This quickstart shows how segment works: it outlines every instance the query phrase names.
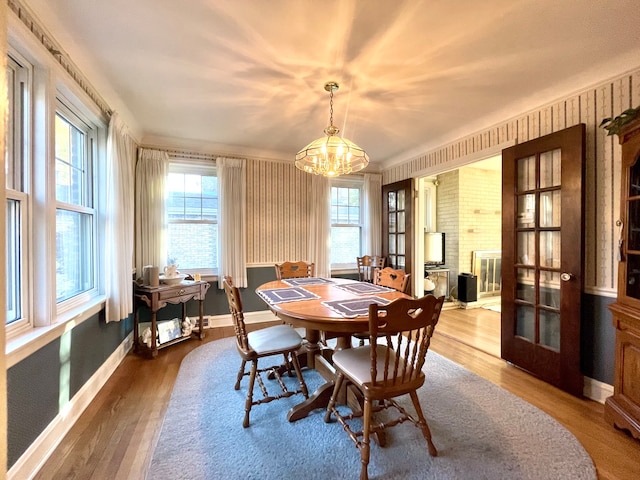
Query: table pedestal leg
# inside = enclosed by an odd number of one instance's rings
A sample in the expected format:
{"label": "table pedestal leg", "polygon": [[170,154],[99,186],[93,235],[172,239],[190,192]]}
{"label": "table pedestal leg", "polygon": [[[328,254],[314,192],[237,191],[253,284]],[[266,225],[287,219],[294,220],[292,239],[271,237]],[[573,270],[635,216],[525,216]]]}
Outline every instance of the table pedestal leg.
{"label": "table pedestal leg", "polygon": [[[309,342],[305,345],[307,348],[307,361],[312,363],[314,369],[324,377],[329,380],[317,389],[308,399],[292,408],[288,413],[287,419],[292,422],[305,417],[312,411],[316,409],[321,409],[326,410],[333,392],[334,386],[335,370],[331,364],[329,359],[325,358],[324,352],[332,352],[328,349],[323,349],[316,343]],[[311,340],[315,339],[319,340],[319,334],[317,337],[311,334]],[[346,395],[340,401],[345,404]],[[317,330],[314,334],[318,334]]]}
{"label": "table pedestal leg", "polygon": [[316,409],[326,409],[332,394],[334,385],[332,380],[321,386],[306,400],[290,409],[287,415],[287,418],[291,423],[305,417],[312,411]]}

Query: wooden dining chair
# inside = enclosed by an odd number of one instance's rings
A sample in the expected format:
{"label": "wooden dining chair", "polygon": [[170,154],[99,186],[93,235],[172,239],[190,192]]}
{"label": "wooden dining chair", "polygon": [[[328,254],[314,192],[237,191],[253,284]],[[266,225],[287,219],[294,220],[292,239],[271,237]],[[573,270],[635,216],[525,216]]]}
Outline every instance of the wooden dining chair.
{"label": "wooden dining chair", "polygon": [[[423,368],[427,351],[445,298],[428,295],[418,299],[398,299],[385,306],[374,304],[369,305],[369,345],[350,349],[339,350],[333,354],[333,363],[337,374],[333,392],[324,417],[325,422],[330,422],[333,414],[361,453],[361,480],[367,480],[370,455],[370,437],[386,428],[408,421],[420,429],[427,443],[430,456],[437,456],[437,450],[432,440],[430,430],[419,401],[417,390],[424,384],[425,376]],[[362,411],[342,415],[335,406],[345,381],[359,390],[365,402]],[[410,395],[417,418],[396,402],[395,398],[406,394]],[[372,417],[375,413],[392,408],[383,423],[376,423]],[[362,416],[362,430],[354,431],[355,425],[351,420]]]}
{"label": "wooden dining chair", "polygon": [[294,262],[285,261],[285,262],[279,264],[275,264],[276,276],[278,280],[293,278],[315,277],[315,264],[302,261]]}
{"label": "wooden dining chair", "polygon": [[[394,269],[390,267],[381,268],[374,269],[373,283],[379,285],[394,289],[407,294],[409,289],[409,283],[411,275],[400,269]],[[358,340],[358,345],[360,346],[364,345],[366,339],[368,339],[368,335],[366,332],[354,333],[353,337]]]}
{"label": "wooden dining chair", "polygon": [[357,257],[358,279],[362,282],[367,282],[372,283],[375,269],[377,268],[381,269],[384,268],[385,261],[385,257],[365,255],[361,257]]}
{"label": "wooden dining chair", "polygon": [[[249,376],[249,382],[245,406],[245,414],[243,424],[245,428],[249,426],[249,417],[252,406],[302,393],[308,399],[308,390],[304,380],[296,353],[302,343],[302,338],[291,326],[283,324],[248,332],[244,320],[242,301],[238,288],[234,286],[231,277],[225,275],[223,283],[233,321],[236,338],[236,346],[242,360],[234,389],[239,390],[243,376]],[[282,364],[259,368],[258,363],[260,358],[283,355],[286,366],[285,371],[291,372],[290,366],[292,363],[300,385],[296,390],[288,390],[281,377]],[[270,378],[275,378],[283,392],[275,395],[269,394],[261,374],[267,371]],[[259,399],[254,401],[253,392],[256,379],[263,396]],[[246,371],[246,362],[251,362],[250,370]]]}
{"label": "wooden dining chair", "polygon": [[406,272],[402,269],[394,269],[390,267],[386,267],[381,269],[377,267],[374,271],[374,278],[373,283],[377,285],[385,286],[399,291],[403,293],[409,293],[410,281],[411,274]]}

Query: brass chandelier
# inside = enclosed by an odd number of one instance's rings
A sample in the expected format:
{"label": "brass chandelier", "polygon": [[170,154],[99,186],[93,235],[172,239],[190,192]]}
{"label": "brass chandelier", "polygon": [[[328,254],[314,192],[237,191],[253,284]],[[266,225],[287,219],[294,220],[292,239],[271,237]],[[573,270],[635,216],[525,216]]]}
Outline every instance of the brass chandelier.
{"label": "brass chandelier", "polygon": [[333,125],[333,97],[334,91],[338,90],[339,86],[336,82],[327,82],[323,88],[330,93],[330,113],[329,126],[324,129],[325,136],[317,139],[310,143],[296,154],[295,164],[297,168],[308,173],[330,177],[334,177],[356,172],[365,168],[369,163],[369,157],[364,150],[349,140],[338,136],[340,130]]}

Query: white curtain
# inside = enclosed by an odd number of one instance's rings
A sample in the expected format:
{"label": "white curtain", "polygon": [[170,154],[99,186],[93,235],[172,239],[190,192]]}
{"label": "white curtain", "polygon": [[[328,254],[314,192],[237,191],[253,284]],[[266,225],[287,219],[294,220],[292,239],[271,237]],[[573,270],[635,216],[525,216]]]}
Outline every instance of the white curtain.
{"label": "white curtain", "polygon": [[364,254],[381,256],[382,254],[382,238],[381,240],[382,230],[382,175],[368,173],[364,175],[364,216],[365,230],[364,246]]}
{"label": "white curtain", "polygon": [[143,272],[143,266],[148,265],[158,266],[161,272],[166,262],[165,184],[169,165],[169,157],[167,152],[150,149],[140,148],[136,170],[136,216],[135,220],[136,248],[136,267],[137,277],[141,277]]}
{"label": "white curtain", "polygon": [[328,178],[323,176],[315,175],[312,177],[311,198],[310,227],[309,250],[309,257],[311,262],[315,263],[315,271],[317,276],[327,278],[331,277],[330,244],[331,227],[330,206],[330,184]]}
{"label": "white curtain", "polygon": [[219,288],[223,288],[222,282],[224,275],[230,275],[237,287],[248,287],[246,263],[246,160],[220,157],[216,161],[216,172],[218,180],[219,196],[219,217],[218,221],[219,243],[218,263],[219,273]]}
{"label": "white curtain", "polygon": [[117,321],[126,318],[133,310],[132,287],[133,246],[134,242],[134,197],[135,143],[128,133],[118,114],[114,112],[111,117],[107,136],[107,165],[105,246],[105,282],[106,308],[106,322]]}

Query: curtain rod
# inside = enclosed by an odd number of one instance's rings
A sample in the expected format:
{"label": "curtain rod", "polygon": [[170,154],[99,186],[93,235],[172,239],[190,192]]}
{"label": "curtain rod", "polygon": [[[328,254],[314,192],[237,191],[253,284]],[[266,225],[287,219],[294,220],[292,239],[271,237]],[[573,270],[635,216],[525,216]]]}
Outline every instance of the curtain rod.
{"label": "curtain rod", "polygon": [[190,150],[186,150],[173,148],[169,148],[161,146],[147,145],[141,145],[138,147],[157,150],[165,152],[171,157],[179,157],[191,159],[196,159],[215,160],[220,157],[246,160],[248,158],[244,156],[233,155],[196,152]]}

